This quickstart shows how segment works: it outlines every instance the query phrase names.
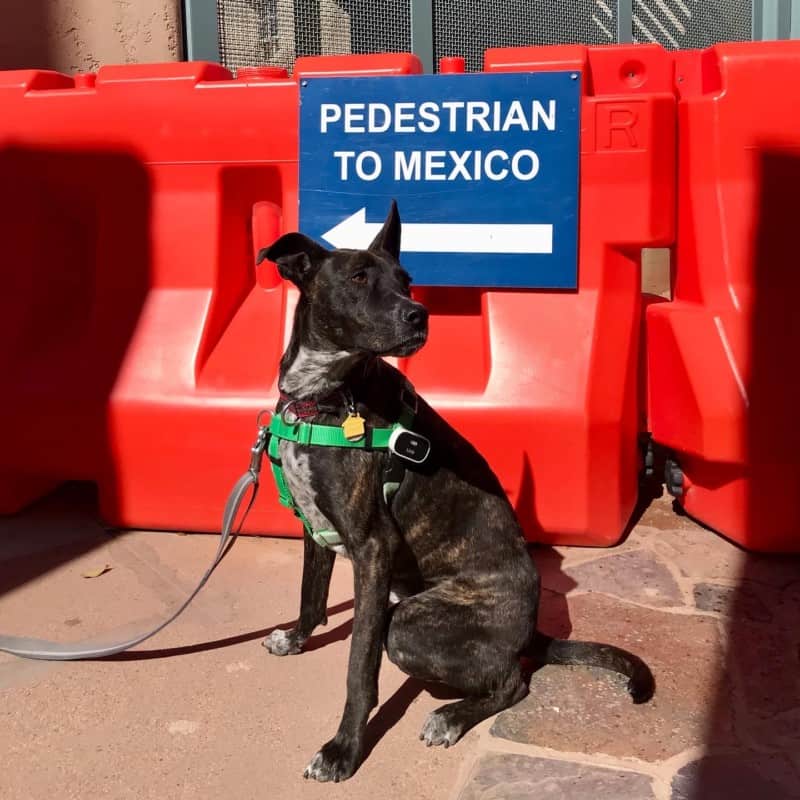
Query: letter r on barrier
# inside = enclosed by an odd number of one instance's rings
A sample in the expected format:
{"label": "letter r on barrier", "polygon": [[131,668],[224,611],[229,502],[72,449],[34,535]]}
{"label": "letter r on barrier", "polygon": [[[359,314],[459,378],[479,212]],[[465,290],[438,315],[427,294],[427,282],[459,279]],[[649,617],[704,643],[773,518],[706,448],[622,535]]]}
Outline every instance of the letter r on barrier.
{"label": "letter r on barrier", "polygon": [[633,150],[642,148],[637,130],[640,120],[636,103],[599,102],[596,107],[596,134],[595,149],[599,151],[608,150]]}

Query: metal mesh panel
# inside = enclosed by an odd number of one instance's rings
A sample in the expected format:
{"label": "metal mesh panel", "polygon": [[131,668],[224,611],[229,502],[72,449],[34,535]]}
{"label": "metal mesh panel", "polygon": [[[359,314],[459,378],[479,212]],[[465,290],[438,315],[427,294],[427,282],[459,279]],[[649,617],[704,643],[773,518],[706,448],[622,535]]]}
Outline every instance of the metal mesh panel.
{"label": "metal mesh panel", "polygon": [[[298,55],[411,51],[409,0],[217,0],[220,54],[225,66],[281,65],[291,69]],[[450,55],[465,56],[470,71],[481,70],[484,50],[490,47],[569,43],[605,44],[616,40],[616,0],[577,0],[567,3],[554,3],[549,0],[434,0],[434,58]],[[658,42],[669,48],[697,48],[721,41],[751,39],[752,0],[633,0],[633,39],[638,42]]]}
{"label": "metal mesh panel", "polygon": [[226,67],[255,66],[266,64],[289,66],[294,60],[294,10],[292,1],[274,0],[217,0],[220,59]]}
{"label": "metal mesh panel", "polygon": [[670,49],[707,47],[717,42],[750,40],[752,33],[752,0],[633,0],[633,34],[635,42],[657,42]]}
{"label": "metal mesh panel", "polygon": [[577,0],[567,3],[555,3],[547,0],[434,0],[434,47],[436,62],[440,57],[452,55],[465,57],[468,71],[482,70],[484,49],[494,47],[571,43],[606,44],[616,40],[616,0]]}
{"label": "metal mesh panel", "polygon": [[409,0],[259,0],[217,0],[220,56],[224,66],[280,65],[291,69],[296,57],[307,55],[411,51]]}

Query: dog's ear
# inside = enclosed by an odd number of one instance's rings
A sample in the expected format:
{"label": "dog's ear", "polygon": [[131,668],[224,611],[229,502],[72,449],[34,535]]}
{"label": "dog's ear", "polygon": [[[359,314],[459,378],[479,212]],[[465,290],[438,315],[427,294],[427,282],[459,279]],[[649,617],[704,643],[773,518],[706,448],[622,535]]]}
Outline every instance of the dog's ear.
{"label": "dog's ear", "polygon": [[400,250],[401,228],[401,223],[396,201],[392,199],[392,203],[387,217],[381,229],[369,247],[370,251],[382,250],[392,256],[395,260],[399,260]]}
{"label": "dog's ear", "polygon": [[328,252],[325,248],[301,233],[293,232],[282,236],[268,248],[262,248],[259,252],[255,263],[260,264],[265,258],[277,263],[279,273],[283,278],[291,281],[301,289],[316,273]]}

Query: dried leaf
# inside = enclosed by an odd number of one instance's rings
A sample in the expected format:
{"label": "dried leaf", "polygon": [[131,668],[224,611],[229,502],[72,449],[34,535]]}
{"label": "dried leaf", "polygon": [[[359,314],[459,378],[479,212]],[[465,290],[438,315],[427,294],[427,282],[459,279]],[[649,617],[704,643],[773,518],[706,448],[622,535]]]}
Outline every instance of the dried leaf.
{"label": "dried leaf", "polygon": [[113,568],[107,564],[82,573],[84,578],[95,578],[100,576]]}

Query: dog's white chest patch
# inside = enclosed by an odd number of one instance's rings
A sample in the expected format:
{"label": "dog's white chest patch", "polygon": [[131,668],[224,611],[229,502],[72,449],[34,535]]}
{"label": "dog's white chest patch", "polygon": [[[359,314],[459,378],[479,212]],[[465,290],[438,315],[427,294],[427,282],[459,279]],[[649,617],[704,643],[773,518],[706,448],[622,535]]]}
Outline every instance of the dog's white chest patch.
{"label": "dog's white chest patch", "polygon": [[[314,531],[335,530],[334,526],[319,509],[316,504],[315,494],[311,486],[311,477],[308,453],[301,447],[290,441],[281,440],[279,450],[285,480],[295,502]],[[341,544],[331,548],[340,555],[347,555],[345,548]]]}
{"label": "dog's white chest patch", "polygon": [[300,397],[308,397],[318,394],[327,394],[329,382],[339,376],[344,376],[359,356],[347,351],[317,351],[301,346],[282,379],[280,389],[288,394]]}

